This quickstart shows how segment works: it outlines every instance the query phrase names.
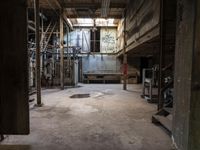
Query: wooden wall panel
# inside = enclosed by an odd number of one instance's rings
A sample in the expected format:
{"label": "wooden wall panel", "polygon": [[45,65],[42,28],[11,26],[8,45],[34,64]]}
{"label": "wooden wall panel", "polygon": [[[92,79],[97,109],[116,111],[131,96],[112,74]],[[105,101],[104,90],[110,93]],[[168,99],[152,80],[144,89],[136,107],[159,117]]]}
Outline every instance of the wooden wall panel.
{"label": "wooden wall panel", "polygon": [[190,115],[191,113],[190,119],[189,146],[189,150],[199,150],[200,148],[200,107],[200,0],[197,0],[196,5],[196,9],[195,33],[195,41],[193,56],[193,60],[192,79],[192,86],[191,101],[190,110],[191,108]]}
{"label": "wooden wall panel", "polygon": [[[200,42],[199,17],[199,8],[200,10],[199,4],[199,0],[178,0],[177,17],[177,38],[176,42],[175,71],[175,79],[174,84],[175,88],[174,93],[175,98],[174,99],[173,137],[176,147],[181,150],[200,150],[200,134],[199,130],[200,122],[200,83],[200,50],[200,45],[199,40]],[[198,1],[198,6],[196,5]]]}
{"label": "wooden wall panel", "polygon": [[0,29],[1,37],[0,52],[1,50],[0,61],[1,69],[0,74],[0,78],[1,82],[0,87],[0,134],[29,134],[29,116],[28,93],[28,61],[27,38],[27,19],[26,0],[0,0]]}
{"label": "wooden wall panel", "polygon": [[143,43],[156,37],[157,36],[159,36],[159,28],[160,8],[160,0],[133,0],[135,1],[130,1],[129,6],[127,9],[127,17],[126,21],[127,29],[127,45],[130,46],[126,49],[129,50],[134,49],[134,48]]}

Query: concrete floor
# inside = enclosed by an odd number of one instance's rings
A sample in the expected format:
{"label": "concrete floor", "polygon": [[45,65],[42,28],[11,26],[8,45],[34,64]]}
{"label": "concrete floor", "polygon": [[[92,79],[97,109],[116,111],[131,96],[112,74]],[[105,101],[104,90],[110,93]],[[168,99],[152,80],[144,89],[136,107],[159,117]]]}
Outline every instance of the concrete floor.
{"label": "concrete floor", "polygon": [[[122,85],[96,84],[81,84],[81,87],[68,89],[61,91],[58,89],[53,89],[43,90],[42,100],[45,106],[41,108],[31,108],[30,115],[30,129],[31,127],[30,135],[26,136],[9,136],[0,144],[0,150],[171,150],[171,141],[169,136],[159,127],[151,123],[151,117],[156,111],[156,105],[147,103],[145,100],[140,98],[141,90],[141,85],[129,85],[128,91],[121,90]],[[89,98],[75,99],[69,98],[74,94],[86,94],[89,93],[91,97]]]}

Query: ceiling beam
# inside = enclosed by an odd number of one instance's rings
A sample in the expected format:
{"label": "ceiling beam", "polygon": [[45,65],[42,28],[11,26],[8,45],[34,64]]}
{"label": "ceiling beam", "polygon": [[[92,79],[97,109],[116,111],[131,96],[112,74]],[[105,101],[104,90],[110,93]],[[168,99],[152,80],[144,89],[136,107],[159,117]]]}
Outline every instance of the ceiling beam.
{"label": "ceiling beam", "polygon": [[[101,18],[101,14],[97,14],[99,15],[96,14],[94,17],[94,15],[90,16],[86,15],[88,16],[79,14],[78,17],[79,18],[88,18],[89,17],[94,18],[92,17],[97,18]],[[108,15],[108,18],[121,19],[123,18],[123,15]],[[68,18],[77,18],[77,15],[73,14],[71,15],[67,15]]]}
{"label": "ceiling beam", "polygon": [[[101,8],[101,3],[77,3],[71,2],[69,3],[65,3],[64,8],[97,8],[95,9],[100,8]],[[110,8],[125,8],[126,7],[126,3],[112,3],[111,1],[110,6]]]}
{"label": "ceiling beam", "polygon": [[[65,13],[64,12],[62,17],[64,17],[61,19],[65,20],[63,21],[67,23],[67,25],[71,28],[69,29],[73,29],[71,22],[69,21]],[[60,1],[58,0],[54,0],[54,3],[57,5],[60,10],[64,9],[63,8]],[[54,8],[54,11],[56,11],[56,8]],[[50,3],[50,0],[46,0],[49,1]]]}
{"label": "ceiling beam", "polygon": [[60,8],[58,9],[62,9],[60,2],[57,0],[55,0],[56,5]]}

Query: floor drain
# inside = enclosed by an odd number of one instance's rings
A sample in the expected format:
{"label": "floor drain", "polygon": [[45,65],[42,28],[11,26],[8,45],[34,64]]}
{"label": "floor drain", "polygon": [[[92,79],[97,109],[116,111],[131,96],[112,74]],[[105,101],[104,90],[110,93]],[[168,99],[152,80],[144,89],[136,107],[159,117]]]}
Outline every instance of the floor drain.
{"label": "floor drain", "polygon": [[69,97],[71,98],[86,98],[90,97],[90,94],[75,94],[71,96]]}

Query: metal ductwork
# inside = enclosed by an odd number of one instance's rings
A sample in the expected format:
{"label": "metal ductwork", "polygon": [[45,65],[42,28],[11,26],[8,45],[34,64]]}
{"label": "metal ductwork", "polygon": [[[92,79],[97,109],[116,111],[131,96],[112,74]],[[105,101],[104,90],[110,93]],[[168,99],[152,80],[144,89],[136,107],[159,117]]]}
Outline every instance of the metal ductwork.
{"label": "metal ductwork", "polygon": [[108,16],[110,4],[110,0],[102,0],[101,13],[101,17],[103,18],[107,18]]}

